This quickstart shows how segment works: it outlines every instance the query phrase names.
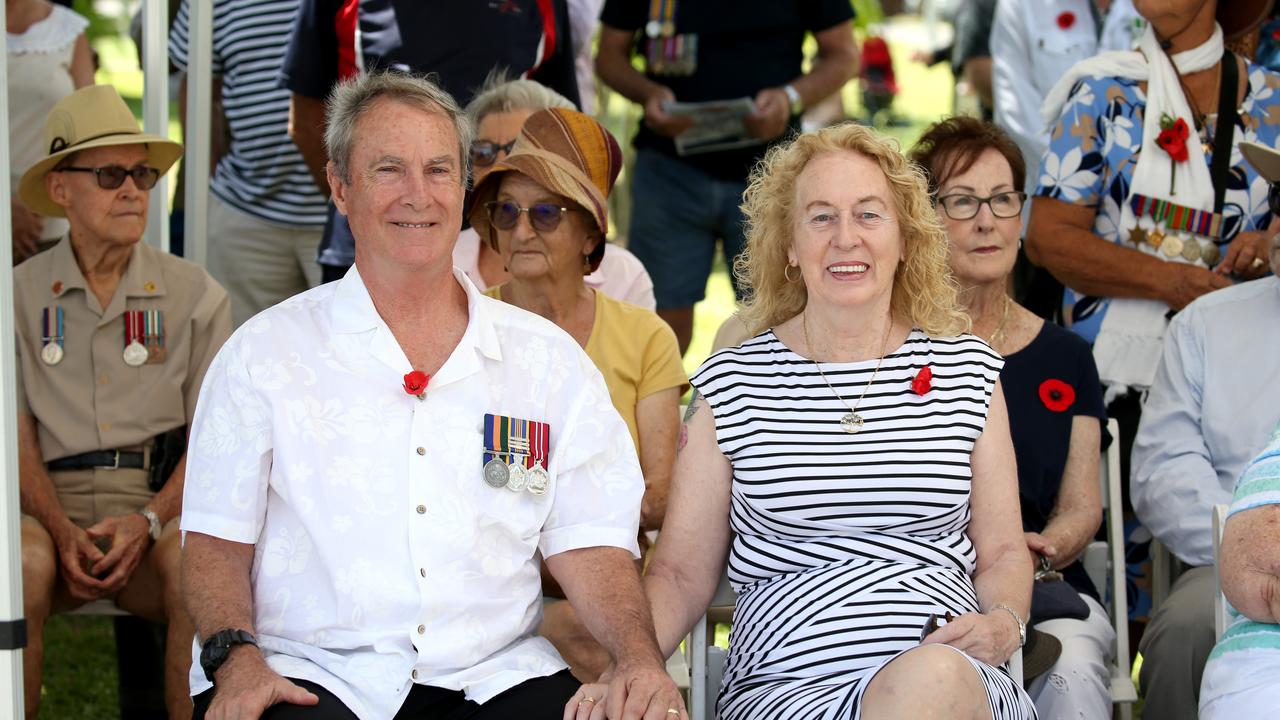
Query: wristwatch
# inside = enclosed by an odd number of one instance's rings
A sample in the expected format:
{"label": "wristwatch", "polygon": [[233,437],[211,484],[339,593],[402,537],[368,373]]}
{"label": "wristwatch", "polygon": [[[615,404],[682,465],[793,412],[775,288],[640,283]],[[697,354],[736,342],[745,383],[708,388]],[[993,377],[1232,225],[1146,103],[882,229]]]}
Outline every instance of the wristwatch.
{"label": "wristwatch", "polygon": [[783,85],[783,89],[787,96],[790,104],[790,111],[792,116],[796,116],[801,115],[804,109],[803,100],[798,91],[790,83]]}
{"label": "wristwatch", "polygon": [[141,515],[148,521],[149,527],[148,533],[152,541],[155,542],[159,540],[162,530],[162,526],[156,513],[148,508],[144,507],[136,512]]}
{"label": "wristwatch", "polygon": [[202,643],[200,658],[200,664],[208,680],[213,684],[215,673],[225,662],[235,646],[244,644],[257,645],[254,635],[243,629],[226,628],[217,632]]}
{"label": "wristwatch", "polygon": [[1025,647],[1027,635],[1026,623],[1014,609],[1004,603],[1000,603],[993,608],[1003,610],[1009,613],[1015,620],[1018,626],[1019,638],[1019,648]]}

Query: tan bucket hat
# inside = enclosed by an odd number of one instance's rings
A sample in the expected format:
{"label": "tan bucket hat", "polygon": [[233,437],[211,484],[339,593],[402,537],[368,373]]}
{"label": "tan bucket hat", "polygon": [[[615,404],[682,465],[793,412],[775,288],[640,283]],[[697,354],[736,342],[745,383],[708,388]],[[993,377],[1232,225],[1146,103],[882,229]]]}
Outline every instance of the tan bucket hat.
{"label": "tan bucket hat", "polygon": [[[480,234],[496,249],[496,238],[490,226],[484,204],[496,197],[502,175],[511,172],[522,173],[552,192],[562,195],[580,206],[591,215],[602,237],[608,233],[607,199],[622,167],[622,151],[615,137],[591,116],[564,107],[539,110],[527,119],[509,155],[497,163],[473,193],[470,221]],[[606,244],[601,241],[588,259],[593,272],[599,266]]]}
{"label": "tan bucket hat", "polygon": [[65,209],[51,199],[46,191],[45,175],[63,159],[75,152],[97,147],[146,144],[148,152],[148,165],[160,171],[161,175],[167,172],[183,153],[183,145],[165,138],[142,132],[134,116],[115,88],[109,85],[94,85],[79,89],[59,101],[50,112],[46,121],[44,135],[49,155],[36,163],[25,172],[20,181],[19,190],[22,201],[38,213],[52,217],[65,217]]}

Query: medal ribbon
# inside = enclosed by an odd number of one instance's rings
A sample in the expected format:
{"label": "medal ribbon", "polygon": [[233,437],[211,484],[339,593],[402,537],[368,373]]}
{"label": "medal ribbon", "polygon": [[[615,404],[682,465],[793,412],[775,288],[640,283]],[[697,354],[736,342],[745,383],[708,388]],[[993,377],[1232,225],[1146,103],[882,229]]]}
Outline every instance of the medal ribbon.
{"label": "medal ribbon", "polygon": [[512,419],[506,416],[497,416],[487,413],[484,417],[485,449],[484,458],[486,462],[501,456],[507,456],[509,461],[510,450],[508,441]]}
{"label": "medal ribbon", "polygon": [[142,342],[143,336],[143,311],[124,311],[124,347],[128,347],[135,341]]}
{"label": "medal ribbon", "polygon": [[1164,223],[1168,228],[1198,235],[1211,239],[1217,239],[1221,237],[1222,214],[1210,211],[1193,209],[1162,199],[1149,197],[1136,193],[1130,199],[1131,207],[1135,216],[1139,218],[1147,214],[1158,223]]}
{"label": "medal ribbon", "polygon": [[161,310],[148,310],[144,312],[144,332],[145,344],[148,346],[164,347],[163,317]]}
{"label": "medal ribbon", "polygon": [[530,468],[539,465],[545,469],[548,467],[549,437],[549,424],[544,422],[529,421],[530,452],[526,465]]}
{"label": "medal ribbon", "polygon": [[[44,308],[42,312],[42,345],[55,342],[60,346],[64,346],[64,312],[61,306],[57,305],[52,308],[48,307]],[[53,323],[51,324],[50,320],[51,310],[53,310]]]}

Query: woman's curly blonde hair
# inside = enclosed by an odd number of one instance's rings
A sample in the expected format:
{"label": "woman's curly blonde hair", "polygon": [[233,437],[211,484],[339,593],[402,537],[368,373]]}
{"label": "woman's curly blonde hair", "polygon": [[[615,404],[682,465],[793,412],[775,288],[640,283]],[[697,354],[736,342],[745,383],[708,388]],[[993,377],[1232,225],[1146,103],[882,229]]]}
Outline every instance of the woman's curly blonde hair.
{"label": "woman's curly blonde hair", "polygon": [[959,304],[958,287],[950,271],[947,238],[930,200],[924,174],[903,156],[896,141],[855,123],[845,123],[801,135],[771,149],[752,172],[742,207],[746,218],[747,246],[736,260],[734,271],[740,284],[750,293],[740,314],[753,335],[800,314],[808,300],[804,281],[787,281],[788,252],[794,240],[796,179],[812,159],[827,152],[852,151],[876,161],[887,179],[896,208],[898,225],[905,241],[903,254],[895,274],[891,300],[891,313],[931,336],[954,336],[970,330],[970,320]]}

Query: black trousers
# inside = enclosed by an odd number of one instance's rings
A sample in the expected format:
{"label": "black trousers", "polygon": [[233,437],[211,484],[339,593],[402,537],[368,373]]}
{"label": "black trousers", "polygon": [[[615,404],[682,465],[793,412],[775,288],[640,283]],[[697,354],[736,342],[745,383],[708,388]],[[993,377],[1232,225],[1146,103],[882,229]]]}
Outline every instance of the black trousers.
{"label": "black trousers", "polygon": [[[525,720],[560,720],[569,699],[577,690],[580,684],[567,669],[551,676],[529,680],[504,692],[482,705],[466,700],[463,693],[419,684],[414,685],[404,703],[395,716],[395,720],[506,720],[510,718]],[[263,720],[355,720],[356,716],[334,695],[319,685],[309,681],[289,678],[293,682],[319,697],[319,704],[312,706],[300,706],[281,703],[271,707],[261,716]],[[194,720],[203,720],[216,690],[211,689],[194,697]]]}

